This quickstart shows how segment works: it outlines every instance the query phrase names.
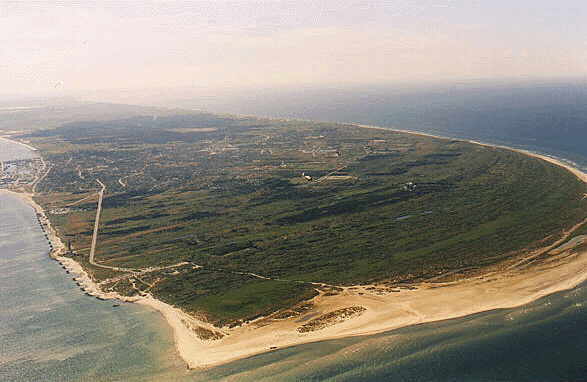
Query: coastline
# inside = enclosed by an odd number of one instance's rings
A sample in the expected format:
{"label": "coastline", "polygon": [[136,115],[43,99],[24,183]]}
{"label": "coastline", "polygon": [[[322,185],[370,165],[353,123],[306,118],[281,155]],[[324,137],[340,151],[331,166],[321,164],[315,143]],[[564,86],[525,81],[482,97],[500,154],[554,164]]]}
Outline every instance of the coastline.
{"label": "coastline", "polygon": [[127,302],[135,302],[137,298],[131,298],[114,293],[106,293],[102,292],[98,285],[93,281],[89,275],[78,262],[68,257],[61,256],[66,248],[64,244],[51,224],[42,207],[34,201],[32,193],[18,192],[4,189],[0,189],[0,193],[10,194],[20,199],[35,210],[37,216],[41,216],[43,230],[52,246],[49,256],[67,270],[73,276],[73,281],[77,282],[82,290],[92,296],[104,299],[116,299]]}
{"label": "coastline", "polygon": [[567,170],[584,182],[587,183],[587,173],[584,172],[568,163],[562,161],[556,158],[549,156],[522,149],[519,149],[507,146],[486,143],[474,140],[455,138],[408,130],[361,124],[350,124],[353,126],[362,128],[375,129],[390,131],[401,133],[446,140],[453,140],[465,142],[485,147],[505,149],[541,159],[563,168]]}
{"label": "coastline", "polygon": [[32,146],[22,142],[14,140],[9,138],[11,136],[7,135],[4,135],[6,136],[0,136],[0,140],[8,141],[25,147],[30,150],[36,153],[38,153],[38,149]]}
{"label": "coastline", "polygon": [[[353,336],[371,335],[413,325],[462,317],[491,310],[517,307],[554,293],[573,288],[587,280],[587,249],[571,254],[565,252],[529,269],[518,269],[488,273],[451,283],[421,283],[416,290],[402,290],[398,293],[379,294],[366,289],[377,286],[365,285],[345,287],[341,294],[328,297],[321,295],[314,298],[315,310],[324,313],[351,306],[361,306],[367,308],[364,314],[314,332],[300,333],[296,330],[301,324],[292,319],[267,322],[269,318],[263,318],[247,325],[231,329],[218,329],[230,334],[219,340],[201,340],[184,322],[211,327],[180,310],[150,296],[129,298],[113,293],[103,293],[79,263],[72,259],[61,256],[65,247],[46,217],[46,232],[54,246],[50,256],[76,275],[76,280],[87,293],[103,299],[117,299],[148,306],[160,312],[173,330],[176,349],[189,368],[207,368],[271,351],[301,344]],[[587,174],[557,159],[523,150],[473,141],[458,139],[463,141],[488,147],[503,148],[548,161],[569,171],[587,184]],[[33,207],[39,215],[46,216],[42,208],[33,199],[34,194],[0,190],[14,194]],[[352,126],[387,130],[442,139],[454,139],[423,133],[382,127],[352,124]],[[15,143],[23,144],[10,139],[3,138]]]}

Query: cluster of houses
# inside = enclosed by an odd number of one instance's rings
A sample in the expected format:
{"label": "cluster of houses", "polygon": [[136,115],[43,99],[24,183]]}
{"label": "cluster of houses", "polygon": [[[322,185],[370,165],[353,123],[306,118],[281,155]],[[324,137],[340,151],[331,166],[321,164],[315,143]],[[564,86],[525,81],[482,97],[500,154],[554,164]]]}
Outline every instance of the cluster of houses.
{"label": "cluster of houses", "polygon": [[411,192],[416,190],[417,186],[415,183],[411,182],[407,182],[403,187],[404,191],[409,191]]}
{"label": "cluster of houses", "polygon": [[6,188],[10,186],[17,186],[32,183],[36,176],[41,170],[43,164],[40,158],[36,158],[34,159],[28,159],[4,161],[0,161],[0,187]]}

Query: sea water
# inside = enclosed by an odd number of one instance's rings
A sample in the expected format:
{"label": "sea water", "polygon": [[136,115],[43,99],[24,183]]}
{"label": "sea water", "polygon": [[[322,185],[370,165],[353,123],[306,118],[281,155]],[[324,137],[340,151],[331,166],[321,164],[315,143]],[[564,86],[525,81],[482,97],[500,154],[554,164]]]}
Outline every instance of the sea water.
{"label": "sea water", "polygon": [[31,159],[37,157],[37,153],[33,151],[25,146],[13,142],[6,139],[0,138],[0,161],[16,160],[21,159]]}

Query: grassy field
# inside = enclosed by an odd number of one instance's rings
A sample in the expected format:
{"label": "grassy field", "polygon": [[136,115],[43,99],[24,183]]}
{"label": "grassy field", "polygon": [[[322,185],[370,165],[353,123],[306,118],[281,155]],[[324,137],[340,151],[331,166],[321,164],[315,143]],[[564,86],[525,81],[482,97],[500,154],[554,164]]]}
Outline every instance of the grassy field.
{"label": "grassy field", "polygon": [[[107,187],[96,258],[102,264],[130,268],[165,267],[185,261],[191,265],[150,272],[139,282],[118,281],[110,288],[129,294],[148,291],[167,302],[197,313],[218,325],[230,325],[294,305],[316,294],[314,282],[348,286],[353,283],[415,281],[449,272],[475,269],[496,263],[527,250],[553,243],[567,229],[586,217],[585,185],[565,170],[549,163],[507,150],[380,130],[332,124],[195,114],[157,117],[134,117],[123,120],[73,123],[27,135],[54,168],[39,186],[39,200],[64,239],[71,241],[79,258],[88,256],[99,178]],[[97,281],[115,277],[110,271],[95,269],[93,274]]]}

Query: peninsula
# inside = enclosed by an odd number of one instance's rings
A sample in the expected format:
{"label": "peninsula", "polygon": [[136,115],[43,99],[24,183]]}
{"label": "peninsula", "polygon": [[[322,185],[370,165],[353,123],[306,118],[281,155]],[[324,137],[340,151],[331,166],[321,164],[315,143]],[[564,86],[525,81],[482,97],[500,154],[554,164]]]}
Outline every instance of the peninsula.
{"label": "peninsula", "polygon": [[43,158],[18,164],[29,172],[24,179],[2,168],[3,187],[28,195],[54,244],[53,256],[63,264],[88,294],[147,304],[161,311],[174,330],[178,350],[190,368],[207,367],[292,345],[347,336],[369,334],[415,324],[524,304],[547,294],[573,287],[587,279],[586,175],[554,159],[507,148],[379,128],[354,125],[150,110],[142,116],[138,111],[125,118],[58,123],[50,128],[10,134],[9,138],[35,147]]}

